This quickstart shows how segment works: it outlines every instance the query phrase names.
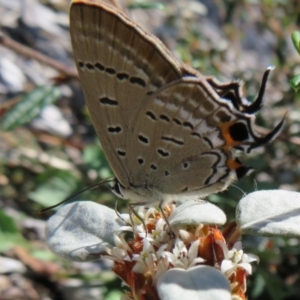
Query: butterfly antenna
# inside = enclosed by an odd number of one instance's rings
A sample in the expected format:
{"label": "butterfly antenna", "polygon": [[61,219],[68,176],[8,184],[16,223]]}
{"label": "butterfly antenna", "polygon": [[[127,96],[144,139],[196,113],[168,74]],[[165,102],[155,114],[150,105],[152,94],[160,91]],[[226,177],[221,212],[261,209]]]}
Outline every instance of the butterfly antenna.
{"label": "butterfly antenna", "polygon": [[114,179],[108,179],[103,181],[102,181],[96,184],[86,188],[76,193],[64,200],[52,206],[50,206],[39,211],[39,214],[41,214],[51,209],[55,208],[68,201],[74,198],[84,192],[88,190],[92,190],[97,188],[102,185],[108,186],[107,185],[108,183],[114,181]]}
{"label": "butterfly antenna", "polygon": [[130,225],[134,226],[131,224],[130,224],[126,221],[124,219],[120,214],[117,209],[118,200],[120,199],[117,199],[115,205],[115,212],[118,218],[124,222],[125,224],[130,226]]}
{"label": "butterfly antenna", "polygon": [[242,192],[244,198],[247,194],[241,189],[241,188],[234,184],[231,185],[231,186],[236,188],[237,189]]}
{"label": "butterfly antenna", "polygon": [[254,190],[257,191],[258,191],[258,185],[256,180],[254,178]]}

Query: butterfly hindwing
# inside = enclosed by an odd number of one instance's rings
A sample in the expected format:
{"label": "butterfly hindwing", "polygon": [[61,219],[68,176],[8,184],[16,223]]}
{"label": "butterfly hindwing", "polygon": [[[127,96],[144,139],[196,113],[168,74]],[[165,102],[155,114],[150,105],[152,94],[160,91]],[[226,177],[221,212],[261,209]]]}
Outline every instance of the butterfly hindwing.
{"label": "butterfly hindwing", "polygon": [[158,39],[146,33],[129,19],[103,2],[73,1],[70,14],[71,36],[75,59],[87,104],[91,117],[104,151],[116,176],[126,187],[128,183],[126,175],[126,159],[120,159],[118,153],[123,153],[131,142],[129,138],[124,132],[130,133],[129,129],[135,126],[140,108],[144,103],[147,93],[151,93],[165,84],[181,78],[183,72],[180,65]]}

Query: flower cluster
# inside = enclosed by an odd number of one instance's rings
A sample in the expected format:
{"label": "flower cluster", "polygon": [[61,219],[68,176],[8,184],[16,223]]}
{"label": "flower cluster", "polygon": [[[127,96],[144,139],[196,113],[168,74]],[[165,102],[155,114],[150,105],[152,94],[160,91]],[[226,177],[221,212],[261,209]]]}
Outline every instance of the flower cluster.
{"label": "flower cluster", "polygon": [[[225,275],[230,283],[232,296],[238,296],[234,299],[245,299],[246,283],[247,276],[252,270],[250,263],[258,259],[253,255],[244,254],[240,242],[236,242],[229,250],[225,239],[221,232],[216,225],[192,224],[185,224],[178,226],[171,227],[168,221],[174,210],[176,214],[176,204],[171,204],[163,207],[163,213],[157,209],[152,207],[148,209],[140,209],[137,213],[133,212],[131,216],[123,216],[127,224],[133,224],[128,226],[122,226],[117,233],[114,234],[115,242],[115,247],[108,249],[108,257],[116,262],[113,271],[127,283],[132,292],[132,299],[159,299],[157,292],[157,284],[162,275],[171,269],[176,268],[187,270],[198,265],[204,265],[214,267]],[[131,238],[127,239],[125,237],[128,232],[132,232]]]}
{"label": "flower cluster", "polygon": [[252,272],[251,263],[259,259],[253,254],[245,254],[239,241],[240,235],[246,233],[271,236],[299,236],[299,213],[300,197],[298,193],[282,191],[260,191],[248,195],[239,201],[236,211],[236,221],[226,225],[226,216],[217,206],[202,200],[191,200],[177,206],[174,202],[159,209],[154,207],[136,209],[130,214],[119,215],[113,210],[104,206],[88,201],[81,201],[66,205],[47,221],[46,237],[49,248],[59,256],[75,261],[90,261],[106,257],[114,261],[113,271],[129,286],[130,291],[122,298],[126,299],[153,300],[157,299],[164,300],[182,300],[183,295],[189,299],[203,299],[210,300],[214,299],[231,300],[246,299],[247,278]]}

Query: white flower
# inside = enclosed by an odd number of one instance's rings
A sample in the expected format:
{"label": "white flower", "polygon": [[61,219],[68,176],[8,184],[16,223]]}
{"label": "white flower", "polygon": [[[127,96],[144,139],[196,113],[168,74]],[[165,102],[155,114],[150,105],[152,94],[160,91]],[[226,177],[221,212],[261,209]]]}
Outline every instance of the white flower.
{"label": "white flower", "polygon": [[164,242],[168,242],[167,241],[169,237],[167,231],[165,229],[166,223],[164,219],[162,218],[158,220],[156,224],[155,230],[152,231],[152,235],[155,240],[160,243]]}
{"label": "white flower", "polygon": [[127,261],[131,261],[131,259],[129,255],[127,254],[132,252],[131,248],[129,247],[124,237],[124,234],[120,234],[118,235],[114,234],[114,240],[116,247],[113,247],[110,252],[111,255],[108,257],[106,257],[115,261],[120,261],[124,260]]}
{"label": "white flower", "polygon": [[175,240],[175,244],[172,252],[166,251],[164,251],[168,248],[168,244],[163,244],[157,252],[158,257],[161,257],[166,259],[170,265],[171,265],[176,268],[188,269],[189,268],[199,263],[205,262],[203,258],[197,257],[198,253],[198,247],[200,242],[201,241],[197,240],[193,242],[188,251],[182,240],[178,239]]}
{"label": "white flower", "polygon": [[132,260],[137,262],[133,268],[133,271],[137,273],[141,273],[143,274],[147,272],[147,271],[154,272],[154,261],[156,261],[157,260],[155,256],[155,251],[149,239],[145,238],[143,241],[143,250],[138,254],[133,254],[132,259]]}
{"label": "white flower", "polygon": [[216,241],[221,247],[223,251],[225,259],[222,261],[221,266],[221,270],[225,275],[229,277],[232,273],[236,271],[237,268],[241,268],[245,270],[247,274],[251,274],[252,272],[252,267],[250,263],[254,261],[259,261],[258,257],[256,255],[252,254],[247,254],[243,252],[242,247],[242,243],[240,242],[236,242],[230,251],[228,249],[225,243],[220,241]]}

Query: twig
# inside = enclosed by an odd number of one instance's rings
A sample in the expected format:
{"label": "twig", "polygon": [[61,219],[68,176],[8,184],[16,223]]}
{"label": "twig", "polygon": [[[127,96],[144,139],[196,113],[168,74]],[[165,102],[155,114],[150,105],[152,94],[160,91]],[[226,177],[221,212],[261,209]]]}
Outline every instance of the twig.
{"label": "twig", "polygon": [[78,74],[76,70],[72,68],[70,68],[63,64],[39,52],[21,44],[13,40],[7,36],[2,32],[0,32],[0,44],[7,48],[8,48],[24,56],[37,60],[42,63],[48,65],[62,73],[72,78],[74,78],[78,79]]}
{"label": "twig", "polygon": [[17,104],[19,101],[20,103],[21,98],[20,97],[16,97],[16,98],[11,99],[4,101],[6,102],[0,103],[0,110],[4,109],[8,109],[13,106]]}

